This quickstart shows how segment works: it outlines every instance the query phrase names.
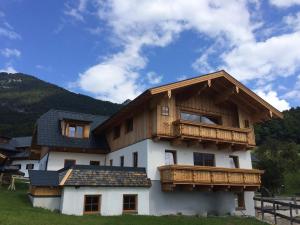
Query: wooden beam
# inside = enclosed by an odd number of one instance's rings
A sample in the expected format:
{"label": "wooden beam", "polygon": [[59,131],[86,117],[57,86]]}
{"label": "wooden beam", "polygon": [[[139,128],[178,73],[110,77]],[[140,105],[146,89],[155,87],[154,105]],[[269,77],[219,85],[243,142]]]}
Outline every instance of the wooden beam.
{"label": "wooden beam", "polygon": [[218,150],[221,150],[232,147],[232,144],[230,143],[218,143],[217,146]]}
{"label": "wooden beam", "polygon": [[63,186],[66,181],[72,172],[72,169],[69,169],[61,181],[59,185],[62,186]]}
{"label": "wooden beam", "polygon": [[217,105],[222,103],[228,100],[231,96],[239,93],[239,88],[236,86],[232,87],[234,88],[230,88],[225,91],[226,92],[221,93],[220,92],[216,98],[215,97],[214,104],[216,104]]}
{"label": "wooden beam", "polygon": [[167,93],[169,100],[171,98],[172,94],[171,90],[168,90]]}

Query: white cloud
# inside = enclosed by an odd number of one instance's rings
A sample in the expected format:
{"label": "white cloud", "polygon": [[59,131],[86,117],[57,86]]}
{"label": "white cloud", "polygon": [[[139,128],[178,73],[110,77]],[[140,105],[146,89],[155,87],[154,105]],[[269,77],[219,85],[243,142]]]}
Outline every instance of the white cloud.
{"label": "white cloud", "polygon": [[0,72],[13,73],[17,73],[17,71],[11,66],[6,66],[5,68],[1,69],[0,68]]}
{"label": "white cloud", "polygon": [[[101,21],[105,21],[112,31],[112,38],[123,50],[107,58],[98,64],[91,67],[81,74],[77,83],[83,89],[101,98],[105,98],[109,100],[121,102],[128,98],[132,98],[141,92],[140,76],[139,72],[147,66],[147,59],[143,51],[144,47],[164,47],[175,40],[184,30],[192,30],[205,35],[211,38],[216,38],[221,37],[227,40],[228,46],[235,46],[245,42],[254,41],[254,36],[252,30],[256,27],[250,20],[250,14],[249,14],[246,1],[238,0],[230,0],[226,1],[218,0],[205,0],[201,1],[197,0],[167,0],[163,1],[159,0],[134,0],[130,1],[116,0],[104,1],[98,1],[98,15]],[[133,56],[127,53],[133,51]],[[109,80],[109,83],[102,83]],[[76,12],[80,11],[78,7]]]}
{"label": "white cloud", "polygon": [[270,2],[271,4],[276,6],[277,7],[289,7],[295,5],[300,5],[300,0],[270,0]]}
{"label": "white cloud", "polygon": [[146,74],[148,82],[151,84],[157,84],[161,83],[161,81],[163,77],[160,75],[159,75],[152,71],[151,71]]}
{"label": "white cloud", "polygon": [[1,54],[6,57],[8,58],[11,57],[19,57],[21,56],[21,52],[19,50],[15,49],[12,49],[7,48],[0,50]]}
{"label": "white cloud", "polygon": [[5,23],[0,24],[0,38],[1,36],[11,39],[21,39],[21,36],[17,33],[14,31],[13,27],[11,27],[7,22],[3,22]]}
{"label": "white cloud", "polygon": [[260,81],[271,81],[280,76],[284,77],[292,75],[300,68],[300,32],[296,32],[294,33],[286,34],[272,37],[262,42],[249,42],[238,46],[229,52],[223,54],[221,58],[225,61],[223,67],[230,73],[235,76],[241,81],[258,79]]}
{"label": "white cloud", "polygon": [[276,108],[281,111],[286,110],[290,108],[290,105],[286,100],[282,99],[279,98],[277,92],[273,90],[266,91],[261,89],[258,89],[254,91],[262,98]]}
{"label": "white cloud", "polygon": [[177,76],[176,80],[179,81],[187,79],[187,76],[185,75],[183,75],[178,77]]}
{"label": "white cloud", "polygon": [[289,15],[283,18],[283,20],[285,23],[286,24],[294,30],[296,30],[294,31],[300,30],[300,12],[299,12],[294,15]]}
{"label": "white cloud", "polygon": [[77,5],[75,7],[69,4],[65,4],[65,7],[64,14],[73,18],[76,20],[83,22],[84,21],[84,17],[83,15],[86,10],[88,0],[79,0]]}

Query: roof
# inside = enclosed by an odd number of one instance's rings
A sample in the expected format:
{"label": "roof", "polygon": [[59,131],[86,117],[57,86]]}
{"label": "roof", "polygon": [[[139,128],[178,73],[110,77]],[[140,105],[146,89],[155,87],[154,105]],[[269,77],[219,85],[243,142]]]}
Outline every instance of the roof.
{"label": "roof", "polygon": [[22,137],[10,138],[7,143],[0,143],[0,149],[1,149],[8,151],[13,151],[11,152],[19,151],[15,148],[26,147],[30,147],[31,145],[31,141],[32,137],[30,136],[26,137]]}
{"label": "roof", "polygon": [[59,185],[59,172],[57,171],[53,171],[35,170],[29,170],[30,184],[33,186],[51,186],[55,187]]}
{"label": "roof", "polygon": [[123,107],[121,109],[95,129],[96,133],[101,133],[96,131],[101,131],[111,124],[110,123],[117,119],[124,114],[125,114],[137,107],[137,105],[143,103],[151,98],[152,96],[166,92],[172,92],[173,90],[205,82],[210,82],[219,78],[224,78],[233,85],[240,89],[243,94],[251,99],[255,102],[262,108],[266,109],[266,111],[271,112],[274,117],[279,118],[283,118],[283,114],[281,112],[257,95],[252,91],[225,71],[221,70],[216,72],[188,79],[159,86],[148,89],[134,99]]}
{"label": "roof", "polygon": [[106,187],[151,187],[151,181],[147,177],[145,168],[124,167],[102,166],[80,165],[76,165],[69,168],[65,168],[61,170],[57,171],[48,171],[30,170],[29,173],[30,181],[31,185],[36,186],[83,186]]}
{"label": "roof", "polygon": [[15,154],[11,156],[11,159],[15,159],[13,160],[18,159],[22,159],[27,158],[25,159],[29,158],[30,154],[30,150],[24,150],[26,151],[22,151]]}
{"label": "roof", "polygon": [[59,110],[55,110],[53,109],[42,115],[37,121],[36,130],[35,145],[43,146],[56,147],[78,148],[85,149],[97,149],[106,150],[108,149],[108,145],[104,136],[96,136],[91,132],[90,137],[82,139],[77,138],[73,138],[67,137],[62,135],[60,129],[60,120],[73,120],[85,122],[90,122],[91,130],[98,126],[108,118],[105,116],[101,116],[67,111]]}

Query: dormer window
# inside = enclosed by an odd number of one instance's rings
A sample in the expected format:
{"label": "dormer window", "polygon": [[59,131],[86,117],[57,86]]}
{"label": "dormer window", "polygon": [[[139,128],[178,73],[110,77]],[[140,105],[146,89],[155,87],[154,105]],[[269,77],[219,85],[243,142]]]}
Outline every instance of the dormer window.
{"label": "dormer window", "polygon": [[72,138],[89,138],[90,126],[89,124],[85,124],[82,122],[78,121],[67,121],[63,120],[62,122],[61,120],[61,125],[62,135]]}

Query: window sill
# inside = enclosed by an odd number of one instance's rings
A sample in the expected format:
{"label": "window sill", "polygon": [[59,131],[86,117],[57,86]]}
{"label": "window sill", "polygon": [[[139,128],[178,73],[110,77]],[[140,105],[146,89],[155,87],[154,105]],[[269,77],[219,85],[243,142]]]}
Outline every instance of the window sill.
{"label": "window sill", "polygon": [[123,210],[123,214],[137,214],[137,210]]}
{"label": "window sill", "polygon": [[91,215],[100,214],[100,212],[98,211],[92,211],[90,212],[83,212],[84,215]]}

